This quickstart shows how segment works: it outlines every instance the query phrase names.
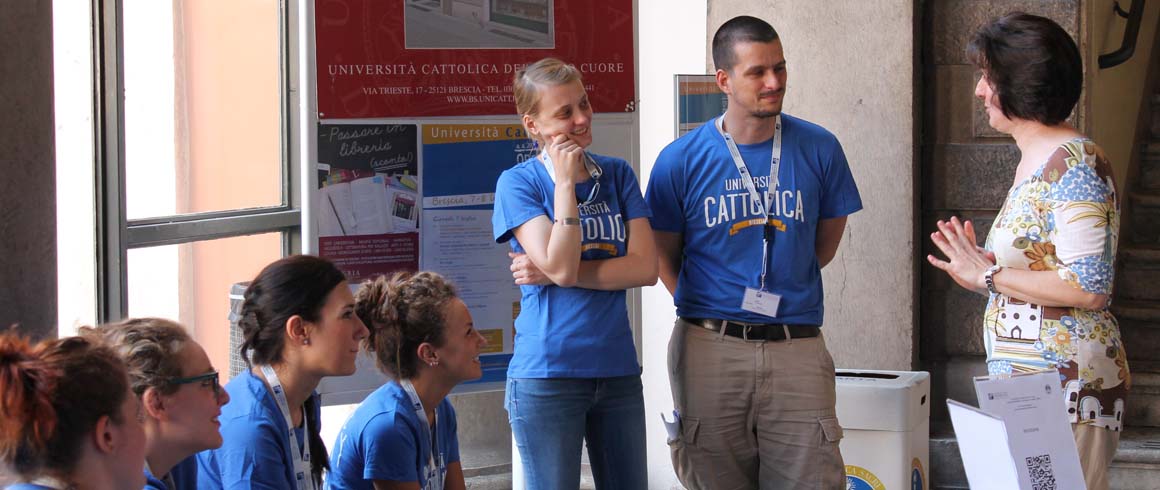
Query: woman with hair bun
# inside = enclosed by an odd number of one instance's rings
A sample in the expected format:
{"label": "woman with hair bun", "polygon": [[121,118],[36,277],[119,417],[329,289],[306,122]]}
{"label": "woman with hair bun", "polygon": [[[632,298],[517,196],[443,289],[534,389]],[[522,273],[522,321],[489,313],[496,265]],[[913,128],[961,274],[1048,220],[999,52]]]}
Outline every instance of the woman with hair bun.
{"label": "woman with hair bun", "polygon": [[328,478],[328,489],[389,490],[464,490],[465,482],[459,457],[455,411],[446,397],[458,383],[479,378],[482,374],[479,356],[486,341],[475,328],[469,310],[448,281],[435,272],[398,273],[365,282],[356,295],[356,312],[372,332],[366,341],[367,350],[374,353],[378,366],[391,380],[366,398],[342,428],[334,445],[333,469]]}
{"label": "woman with hair bun", "polygon": [[141,402],[147,443],[145,471],[146,490],[192,490],[197,488],[196,477],[197,470],[196,453],[221,446],[222,440],[218,418],[229,397],[218,382],[218,373],[213,367],[204,349],[190,337],[180,324],[162,318],[134,318],[96,328],[81,328],[81,335],[99,338],[118,351],[126,365],[133,391]]}
{"label": "woman with hair bun", "polygon": [[142,488],[144,484],[145,436],[140,419],[139,403],[131,391],[125,368],[117,354],[104,345],[82,337],[73,337],[46,341],[32,347],[25,339],[0,334],[0,434],[0,473],[17,477],[18,482],[5,487],[9,490],[118,490]]}
{"label": "woman with hair bun", "polygon": [[330,465],[320,434],[320,408],[318,396],[314,391],[323,377],[354,374],[361,340],[367,336],[367,329],[354,312],[354,298],[343,273],[327,260],[307,255],[285,257],[267,265],[246,288],[239,322],[244,338],[239,351],[250,367],[231,380],[225,387],[231,402],[222,408],[221,431],[224,441],[222,447],[199,453],[198,487],[202,489],[254,489],[313,490],[320,487],[323,473]]}

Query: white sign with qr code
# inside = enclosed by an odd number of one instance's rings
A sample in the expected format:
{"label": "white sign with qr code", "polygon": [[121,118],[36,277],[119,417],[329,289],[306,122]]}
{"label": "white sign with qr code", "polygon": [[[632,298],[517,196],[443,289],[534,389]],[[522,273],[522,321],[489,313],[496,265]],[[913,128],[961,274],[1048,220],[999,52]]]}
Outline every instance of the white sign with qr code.
{"label": "white sign with qr code", "polygon": [[1018,475],[1020,490],[1085,490],[1084,480],[1067,411],[1067,405],[1059,374],[1055,369],[1038,372],[1012,375],[979,377],[975,378],[975,386],[981,411],[1001,419],[1006,427],[1008,449]]}

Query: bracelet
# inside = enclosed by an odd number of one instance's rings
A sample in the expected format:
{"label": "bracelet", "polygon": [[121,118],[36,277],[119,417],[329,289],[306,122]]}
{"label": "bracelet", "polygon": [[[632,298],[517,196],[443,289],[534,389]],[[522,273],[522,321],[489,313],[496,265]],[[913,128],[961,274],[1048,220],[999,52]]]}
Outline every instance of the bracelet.
{"label": "bracelet", "polygon": [[575,217],[566,217],[562,218],[559,218],[554,221],[557,224],[561,224],[565,226],[579,226],[581,223],[579,218]]}
{"label": "bracelet", "polygon": [[984,274],[984,281],[987,289],[990,294],[999,294],[994,283],[994,275],[1003,270],[1003,266],[996,264],[987,269]]}

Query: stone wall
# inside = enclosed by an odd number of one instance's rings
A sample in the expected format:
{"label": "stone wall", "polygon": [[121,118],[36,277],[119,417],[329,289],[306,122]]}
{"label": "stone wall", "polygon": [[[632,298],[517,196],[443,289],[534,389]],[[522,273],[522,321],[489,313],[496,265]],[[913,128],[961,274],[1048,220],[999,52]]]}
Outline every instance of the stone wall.
{"label": "stone wall", "polygon": [[[921,182],[922,196],[921,247],[924,255],[936,251],[928,236],[936,230],[935,221],[953,216],[974,220],[981,244],[1013,181],[1019,153],[1012,140],[989,127],[982,104],[973,94],[979,74],[966,58],[965,48],[973,32],[983,24],[1010,11],[1019,10],[1052,18],[1079,40],[1081,29],[1081,5],[1079,0],[945,0],[927,3],[922,21],[924,32],[923,66],[924,94]],[[986,375],[981,321],[986,298],[957,286],[943,273],[922,261],[920,302],[921,322],[920,358],[923,368],[932,372],[932,418],[946,420],[945,396],[969,403],[976,401],[970,376]],[[1075,114],[1072,121],[1082,127],[1082,114]]]}
{"label": "stone wall", "polygon": [[56,332],[56,210],[53,104],[52,0],[30,0],[5,3],[0,18],[0,45],[4,47],[0,59],[0,111],[0,200],[0,331],[17,322],[19,332],[35,337],[54,337]]}

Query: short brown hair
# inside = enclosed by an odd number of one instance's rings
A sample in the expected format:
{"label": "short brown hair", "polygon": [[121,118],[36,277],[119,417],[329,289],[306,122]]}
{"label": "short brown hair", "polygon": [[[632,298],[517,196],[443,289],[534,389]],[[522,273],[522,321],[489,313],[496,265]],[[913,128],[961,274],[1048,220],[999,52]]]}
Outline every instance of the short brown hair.
{"label": "short brown hair", "polygon": [[457,296],[454,286],[442,276],[433,272],[419,272],[415,273],[399,272],[390,277],[381,276],[363,283],[356,294],[356,313],[371,332],[364,341],[367,350],[375,353],[377,364],[384,373],[397,379],[411,379],[417,374],[419,362],[417,348],[425,342],[439,347],[444,343],[444,306]]}
{"label": "short brown hair", "polygon": [[1059,124],[1068,118],[1079,99],[1083,82],[1082,58],[1075,42],[1065,30],[1050,19],[1020,12],[1013,12],[992,21],[975,32],[967,48],[967,56],[973,64],[984,72],[998,99],[1000,110],[1006,117],[1037,121],[1050,126]]}
{"label": "short brown hair", "polygon": [[720,26],[714,35],[712,42],[712,52],[715,68],[727,71],[731,70],[736,63],[735,45],[748,42],[763,43],[770,43],[779,39],[779,35],[773,27],[765,21],[755,17],[742,15],[731,19]]}

